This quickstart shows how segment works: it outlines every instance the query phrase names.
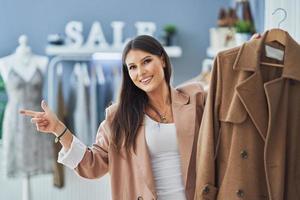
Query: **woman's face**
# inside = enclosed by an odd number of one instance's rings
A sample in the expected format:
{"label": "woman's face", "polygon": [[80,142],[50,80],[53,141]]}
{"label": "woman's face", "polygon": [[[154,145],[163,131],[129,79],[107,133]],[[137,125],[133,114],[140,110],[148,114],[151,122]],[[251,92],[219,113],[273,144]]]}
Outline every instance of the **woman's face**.
{"label": "woman's face", "polygon": [[140,50],[130,50],[127,55],[125,60],[129,74],[130,77],[134,84],[139,88],[146,92],[146,93],[154,91],[156,89],[164,83],[165,79],[163,70],[165,66],[163,58]]}

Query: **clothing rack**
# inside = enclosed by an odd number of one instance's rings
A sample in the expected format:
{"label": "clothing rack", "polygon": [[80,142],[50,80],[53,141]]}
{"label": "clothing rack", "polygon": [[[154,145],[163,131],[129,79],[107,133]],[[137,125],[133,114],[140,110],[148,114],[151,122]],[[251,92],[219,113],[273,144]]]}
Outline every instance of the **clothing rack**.
{"label": "clothing rack", "polygon": [[[55,89],[55,81],[56,71],[58,64],[64,61],[81,62],[87,62],[91,60],[91,55],[61,55],[53,57],[49,63],[48,70],[48,103],[51,109],[57,112],[57,107],[55,97],[55,93],[54,95]],[[93,118],[95,117],[91,117],[91,124],[92,130],[91,130],[94,134],[97,130],[97,123],[96,119]],[[94,103],[93,101],[92,106]],[[94,77],[93,75],[92,78]]]}
{"label": "clothing rack", "polygon": [[51,109],[56,110],[55,105],[54,95],[55,81],[56,68],[58,64],[64,61],[81,62],[87,62],[91,60],[91,56],[89,55],[59,55],[52,58],[49,63],[48,70],[48,105],[49,105]]}
{"label": "clothing rack", "polygon": [[[101,52],[112,53],[121,52],[121,50],[115,51],[111,51],[103,49],[101,51],[93,48],[89,49],[85,47],[75,48],[74,47],[58,46],[57,46],[50,45],[46,47],[46,54],[49,56],[53,56],[50,60],[48,68],[48,101],[49,105],[53,110],[54,106],[54,84],[56,68],[57,64],[64,61],[89,61],[94,53]],[[179,57],[182,55],[182,51],[180,47],[178,46],[171,46],[169,47],[164,47],[166,51],[170,57]]]}

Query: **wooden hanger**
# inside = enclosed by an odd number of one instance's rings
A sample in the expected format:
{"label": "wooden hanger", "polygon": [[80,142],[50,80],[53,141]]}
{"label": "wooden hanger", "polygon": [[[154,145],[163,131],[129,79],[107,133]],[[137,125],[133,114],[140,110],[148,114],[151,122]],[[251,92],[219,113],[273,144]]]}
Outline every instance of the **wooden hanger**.
{"label": "wooden hanger", "polygon": [[286,46],[286,32],[284,30],[277,28],[278,29],[273,29],[269,30],[265,38],[264,43],[267,43],[276,41],[280,43],[281,45]]}
{"label": "wooden hanger", "polygon": [[[278,28],[273,29],[269,30],[265,38],[264,43],[267,44],[265,43],[275,42],[275,41],[280,43],[281,45],[286,46],[287,40],[287,34],[284,30],[280,29],[280,24],[287,18],[287,14],[286,10],[285,10],[281,8],[277,8],[272,14],[273,16],[278,10],[282,10],[284,13],[285,14],[283,19],[279,22],[278,27]],[[265,62],[261,62],[260,64],[270,66],[280,67],[284,67],[284,65],[282,64],[278,64]]]}
{"label": "wooden hanger", "polygon": [[[286,46],[286,41],[287,35],[286,37],[286,32],[280,29],[273,29],[269,30],[265,38],[264,43],[266,44],[271,42],[275,42],[275,41],[280,43],[281,45]],[[260,64],[269,66],[280,67],[284,67],[284,65],[282,64],[271,63],[265,62],[261,62]]]}

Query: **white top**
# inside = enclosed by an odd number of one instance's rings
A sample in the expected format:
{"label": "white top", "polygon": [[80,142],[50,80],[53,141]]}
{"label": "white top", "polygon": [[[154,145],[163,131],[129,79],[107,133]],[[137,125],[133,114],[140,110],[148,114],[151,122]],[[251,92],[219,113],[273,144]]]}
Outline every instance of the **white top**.
{"label": "white top", "polygon": [[174,123],[165,124],[156,122],[146,115],[145,116],[145,135],[150,155],[151,155],[152,169],[158,197],[159,200],[186,200],[185,191],[182,178],[180,157],[178,147],[176,132],[176,128]]}

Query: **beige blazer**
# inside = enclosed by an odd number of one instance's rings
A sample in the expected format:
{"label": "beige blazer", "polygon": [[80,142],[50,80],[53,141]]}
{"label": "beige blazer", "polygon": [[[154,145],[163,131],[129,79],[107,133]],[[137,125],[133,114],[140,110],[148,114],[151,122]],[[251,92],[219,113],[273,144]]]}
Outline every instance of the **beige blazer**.
{"label": "beige blazer", "polygon": [[[76,170],[80,176],[87,178],[97,178],[109,173],[111,177],[112,200],[150,200],[157,199],[153,177],[150,158],[145,138],[145,126],[141,125],[136,142],[137,146],[136,153],[127,153],[125,149],[121,149],[121,153],[116,153],[110,144],[110,139],[111,131],[110,124],[116,106],[112,105],[107,110],[106,118],[101,124],[97,136],[96,142],[93,147],[87,150],[82,160],[77,167]],[[182,175],[183,177],[187,200],[191,200],[194,198],[195,180],[195,168],[196,144],[205,100],[200,85],[193,83],[178,89],[171,89],[172,106],[175,125],[176,125],[179,150],[181,157]]]}
{"label": "beige blazer", "polygon": [[232,200],[236,199],[251,200],[300,200],[300,45],[287,35],[284,60],[284,68],[280,68],[260,65],[260,59],[263,54],[266,32],[261,39],[252,40],[242,46],[221,53],[217,56],[212,74],[212,79],[201,126],[198,144],[197,161],[196,200]]}

